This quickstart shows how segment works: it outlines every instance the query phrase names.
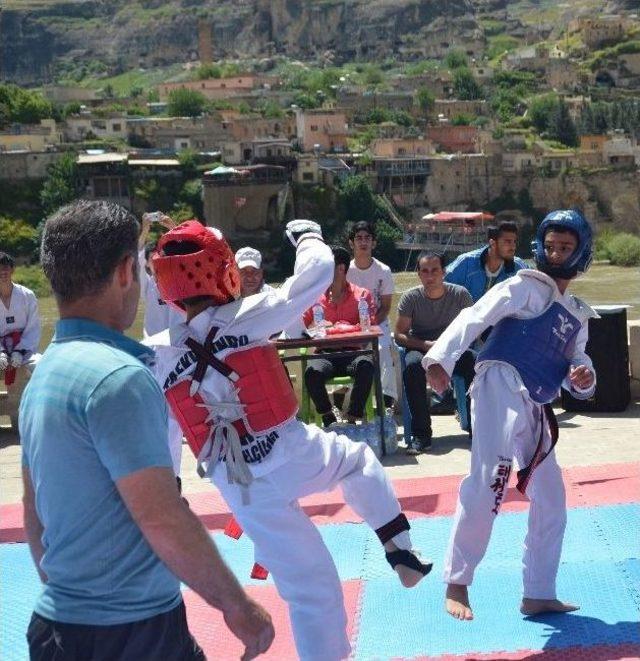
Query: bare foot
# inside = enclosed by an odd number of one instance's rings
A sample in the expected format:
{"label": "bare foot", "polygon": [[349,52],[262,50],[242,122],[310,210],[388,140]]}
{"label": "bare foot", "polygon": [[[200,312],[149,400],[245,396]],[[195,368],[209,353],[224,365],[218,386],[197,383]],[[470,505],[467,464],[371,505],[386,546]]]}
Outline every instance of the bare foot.
{"label": "bare foot", "polygon": [[526,616],[533,616],[545,613],[564,613],[576,611],[580,608],[579,606],[562,602],[556,599],[539,599],[523,598],[520,608],[521,613]]}
{"label": "bare foot", "polygon": [[[407,588],[411,588],[418,584],[426,575],[419,571],[402,564],[398,563],[393,568],[398,575],[403,586]],[[392,553],[399,550],[397,546],[391,541],[390,541],[383,545],[386,553]],[[429,570],[431,567],[431,561],[424,561],[422,564],[429,565]],[[414,551],[411,552],[418,557],[418,553]]]}
{"label": "bare foot", "polygon": [[473,620],[473,612],[470,606],[468,594],[468,587],[465,585],[451,584],[447,584],[445,605],[447,612],[455,618],[461,620]]}
{"label": "bare foot", "polygon": [[425,575],[418,571],[400,564],[397,564],[394,569],[398,575],[403,586],[407,588],[411,588],[417,585],[425,576]]}

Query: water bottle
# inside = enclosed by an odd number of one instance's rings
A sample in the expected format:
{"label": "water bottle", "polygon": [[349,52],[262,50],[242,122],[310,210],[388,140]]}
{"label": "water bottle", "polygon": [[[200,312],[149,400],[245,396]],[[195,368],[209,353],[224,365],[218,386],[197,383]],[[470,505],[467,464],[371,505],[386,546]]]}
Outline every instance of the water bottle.
{"label": "water bottle", "polygon": [[371,421],[362,426],[365,428],[365,438],[366,442],[374,453],[377,458],[380,459],[382,455],[382,447],[380,439],[380,429],[379,418],[375,418]]}
{"label": "water bottle", "polygon": [[312,310],[313,314],[313,319],[314,333],[315,337],[326,337],[326,328],[324,324],[324,314],[323,309],[321,305],[318,304],[313,306]]}
{"label": "water bottle", "polygon": [[396,454],[398,446],[397,433],[397,425],[392,413],[385,414],[384,423],[385,447],[387,454]]}
{"label": "water bottle", "polygon": [[360,328],[362,332],[367,332],[371,329],[371,324],[369,310],[369,306],[366,299],[362,296],[358,303],[358,309]]}

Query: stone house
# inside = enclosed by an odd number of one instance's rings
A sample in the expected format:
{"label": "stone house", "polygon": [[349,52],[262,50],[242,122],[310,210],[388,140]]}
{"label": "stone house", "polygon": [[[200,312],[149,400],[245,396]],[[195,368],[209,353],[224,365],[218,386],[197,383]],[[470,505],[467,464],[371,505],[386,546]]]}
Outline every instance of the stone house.
{"label": "stone house", "polygon": [[0,156],[0,180],[13,180],[44,179],[47,175],[47,169],[49,165],[55,162],[63,156],[64,152],[56,151],[16,151],[4,151]]}
{"label": "stone house", "polygon": [[462,114],[475,116],[488,115],[488,106],[486,100],[469,100],[447,99],[436,99],[434,107],[434,114],[439,117],[441,116],[449,120],[457,116]]}
{"label": "stone house", "polygon": [[303,151],[308,152],[318,149],[325,152],[338,151],[347,151],[348,126],[345,113],[341,111],[309,110],[296,109],[296,130],[298,142]]}
{"label": "stone house", "polygon": [[272,89],[279,86],[280,82],[277,77],[248,74],[242,74],[237,76],[225,78],[214,78],[199,80],[160,84],[157,88],[161,100],[167,100],[171,92],[177,89],[187,89],[198,91],[209,100],[221,100],[245,95],[256,89]]}
{"label": "stone house", "polygon": [[48,149],[54,149],[62,143],[63,137],[62,132],[53,119],[42,119],[39,124],[13,124],[0,131],[0,152],[21,151],[45,151]]}
{"label": "stone house", "polygon": [[427,127],[425,131],[425,137],[435,144],[436,148],[443,152],[450,153],[473,153],[477,150],[477,146],[479,135],[479,131],[477,127],[469,126],[440,125]]}
{"label": "stone house", "polygon": [[379,157],[395,158],[420,157],[435,153],[435,148],[432,142],[423,138],[378,138],[372,142],[369,149],[374,156]]}
{"label": "stone house", "polygon": [[128,135],[127,124],[128,119],[126,115],[115,114],[108,117],[100,117],[94,116],[89,113],[82,113],[78,115],[71,115],[66,118],[64,125],[64,131],[65,139],[70,142],[79,142],[90,139],[101,138],[113,138],[126,140]]}

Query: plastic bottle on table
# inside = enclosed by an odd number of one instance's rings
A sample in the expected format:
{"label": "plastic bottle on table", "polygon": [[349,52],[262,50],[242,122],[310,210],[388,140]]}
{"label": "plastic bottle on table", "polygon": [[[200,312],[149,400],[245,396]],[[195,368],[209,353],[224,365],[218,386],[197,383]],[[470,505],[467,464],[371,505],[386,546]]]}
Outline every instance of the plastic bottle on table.
{"label": "plastic bottle on table", "polygon": [[312,310],[313,316],[313,323],[314,333],[316,337],[326,337],[326,328],[324,322],[324,314],[323,309],[321,305],[318,304],[313,306]]}
{"label": "plastic bottle on table", "polygon": [[370,314],[369,310],[369,306],[366,299],[362,296],[358,303],[358,308],[360,328],[362,332],[368,332],[371,328]]}

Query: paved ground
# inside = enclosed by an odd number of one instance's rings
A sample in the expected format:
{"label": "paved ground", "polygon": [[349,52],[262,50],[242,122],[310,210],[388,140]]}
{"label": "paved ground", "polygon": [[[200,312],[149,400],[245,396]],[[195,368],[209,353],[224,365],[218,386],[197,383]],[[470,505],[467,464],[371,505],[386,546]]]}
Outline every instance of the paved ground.
{"label": "paved ground", "polygon": [[[557,454],[560,465],[566,467],[640,461],[640,400],[636,400],[625,412],[613,414],[575,414],[556,409],[560,425],[560,440],[557,446]],[[396,454],[386,457],[384,463],[392,479],[462,474],[467,473],[470,455],[466,434],[461,432],[454,416],[434,416],[434,445],[429,453],[415,457],[407,456],[401,446]],[[5,428],[0,428],[0,505],[18,502],[21,497],[20,468],[20,447],[16,435]],[[195,460],[185,444],[183,450],[183,483],[185,494],[206,491],[210,486],[196,475]],[[8,423],[8,419],[0,419],[0,423]]]}

